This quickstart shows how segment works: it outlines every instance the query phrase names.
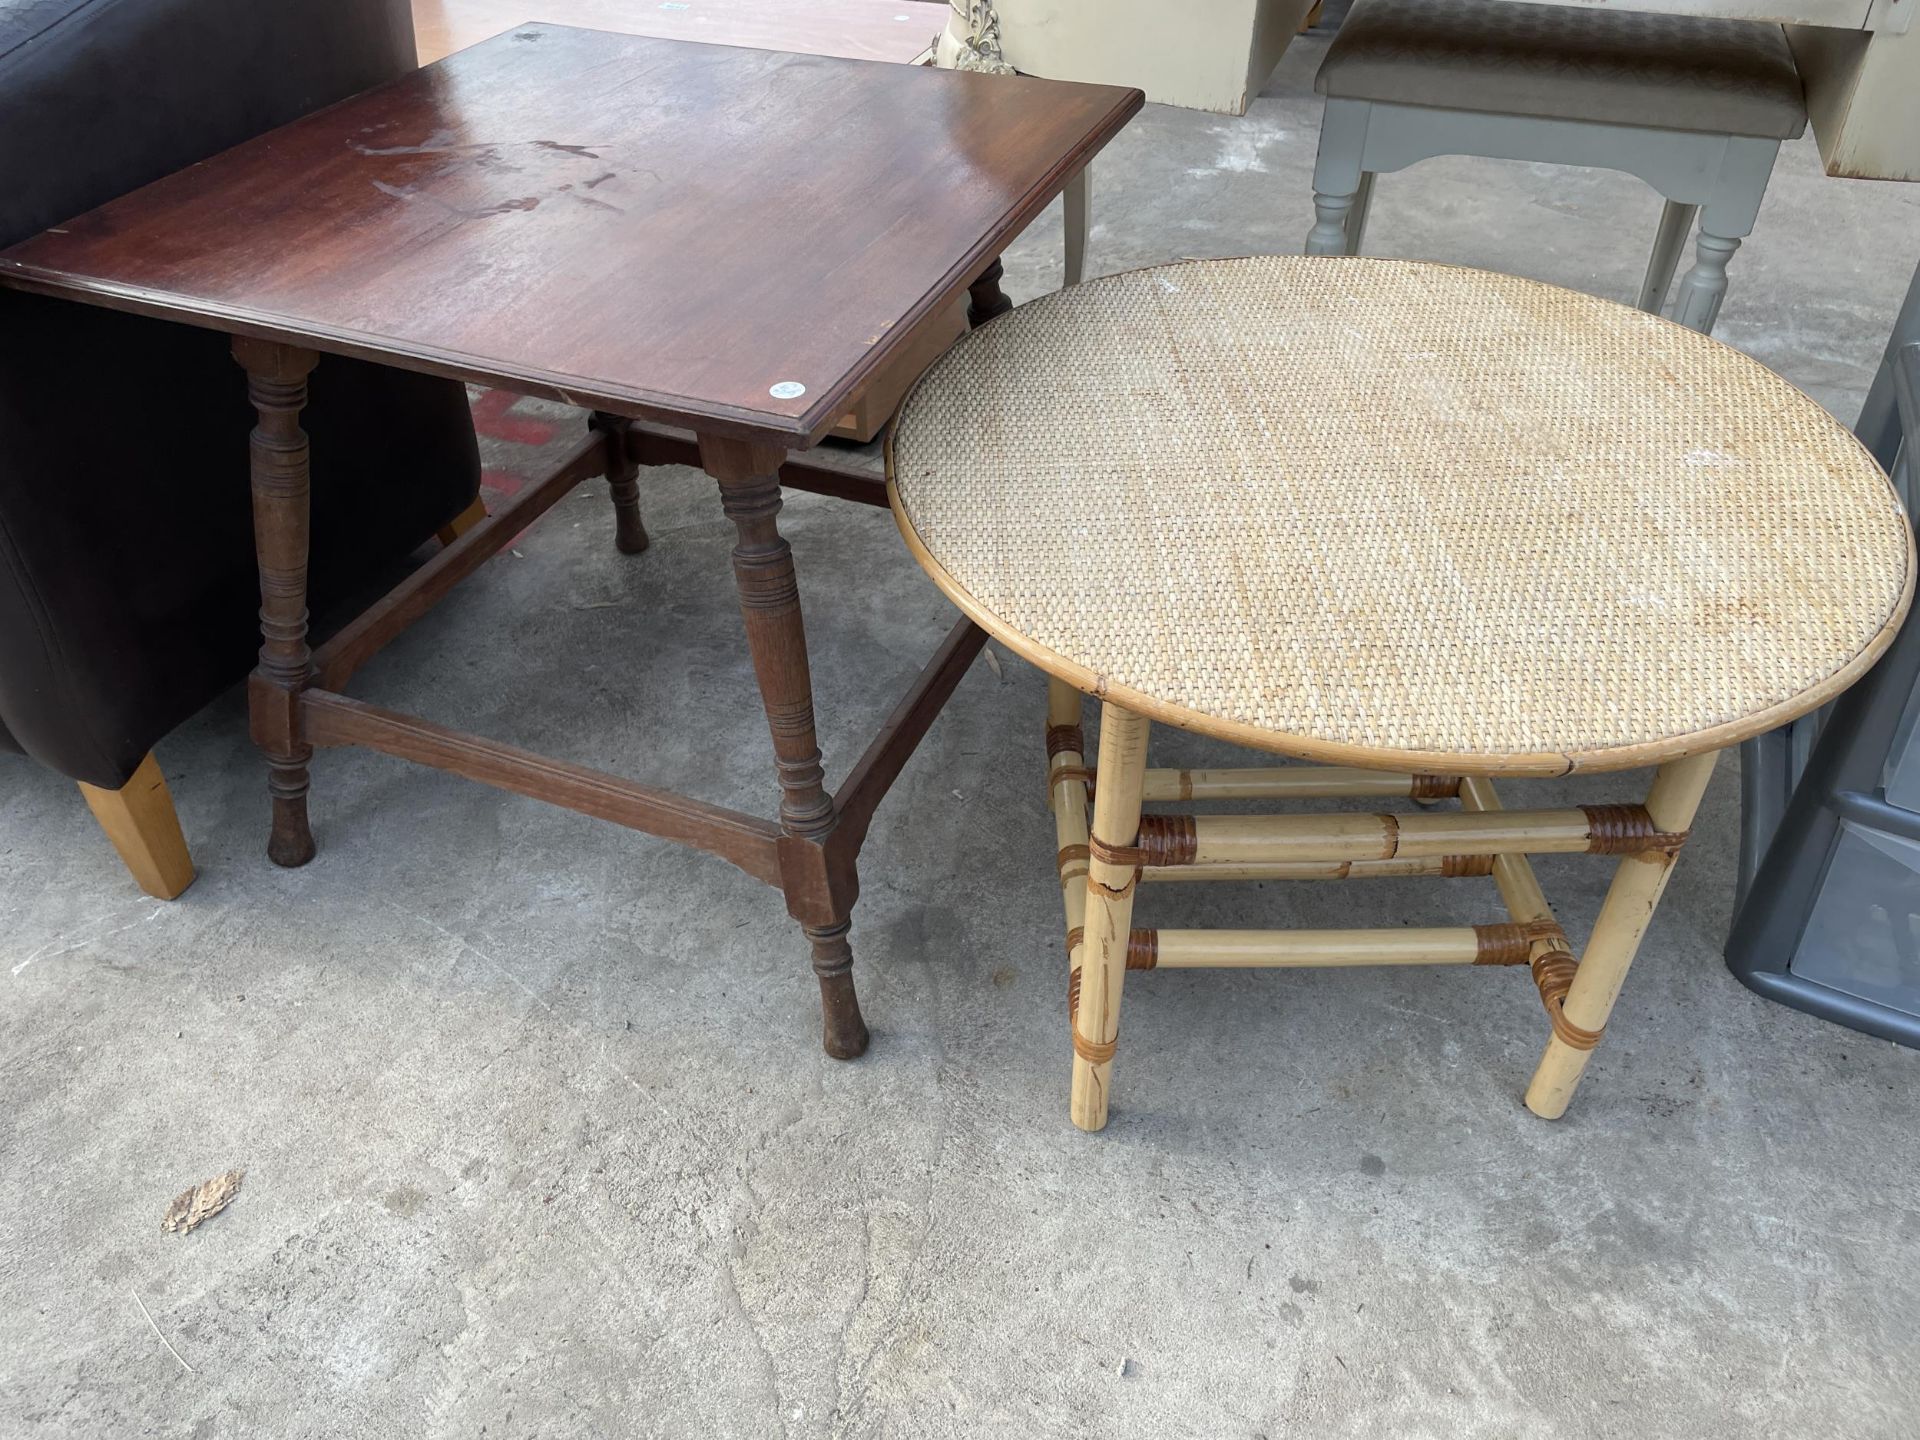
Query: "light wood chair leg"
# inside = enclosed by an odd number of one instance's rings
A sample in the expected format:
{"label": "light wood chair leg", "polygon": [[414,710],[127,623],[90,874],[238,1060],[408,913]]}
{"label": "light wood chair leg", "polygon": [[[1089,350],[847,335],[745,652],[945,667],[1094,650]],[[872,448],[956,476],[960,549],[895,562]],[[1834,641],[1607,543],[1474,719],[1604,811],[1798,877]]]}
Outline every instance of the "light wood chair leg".
{"label": "light wood chair leg", "polygon": [[1114,704],[1103,704],[1092,832],[1080,984],[1072,1018],[1074,1058],[1071,1097],[1071,1121],[1083,1131],[1098,1131],[1105,1126],[1108,1114],[1110,1070],[1117,1043],[1121,999],[1134,896],[1141,869],[1136,858],[1114,858],[1135,845],[1139,828],[1150,722]]}
{"label": "light wood chair leg", "polygon": [[1090,169],[1085,166],[1068,180],[1063,194],[1064,240],[1064,283],[1069,286],[1080,283],[1084,277],[1090,230],[1091,190]]}
{"label": "light wood chair leg", "polygon": [[1698,205],[1667,200],[1664,207],[1641,290],[1636,302],[1638,309],[1655,314],[1660,313],[1672,284],[1678,261],[1699,209]]}
{"label": "light wood chair leg", "polygon": [[477,496],[470,505],[436,532],[436,537],[443,547],[451,544],[488,517],[488,513],[483,500]]}
{"label": "light wood chair leg", "polygon": [[124,787],[109,791],[80,781],[79,788],[100,825],[142,890],[153,897],[171,901],[186,890],[197,878],[165,780],[154,756],[149,752]]}
{"label": "light wood chair leg", "polygon": [[[1623,856],[1561,1008],[1568,1024],[1592,1035],[1604,1028],[1675,863],[1676,853],[1657,849]],[[1668,762],[1660,767],[1646,801],[1646,810],[1658,831],[1677,834],[1688,830],[1714,768],[1716,752]],[[1593,1044],[1575,1045],[1555,1034],[1550,1040],[1524,1098],[1527,1108],[1543,1118],[1556,1119],[1565,1113],[1588,1061]]]}

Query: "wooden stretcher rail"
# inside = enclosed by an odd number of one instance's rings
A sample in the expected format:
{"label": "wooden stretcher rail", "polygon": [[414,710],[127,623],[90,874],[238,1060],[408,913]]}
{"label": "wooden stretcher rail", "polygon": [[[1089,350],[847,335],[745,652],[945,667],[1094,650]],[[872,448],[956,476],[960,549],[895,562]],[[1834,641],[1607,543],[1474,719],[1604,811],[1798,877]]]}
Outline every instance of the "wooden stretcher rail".
{"label": "wooden stretcher rail", "polygon": [[299,695],[302,738],[317,747],[359,745],[715,854],[770,885],[780,886],[779,827],[773,822],[495,742],[461,734],[421,719],[373,706],[328,691],[309,689]]}
{"label": "wooden stretcher rail", "polygon": [[[831,450],[815,449],[807,459],[790,459],[781,465],[778,476],[783,487],[852,501],[884,509],[888,507],[884,478],[849,462],[836,462]],[[631,459],[644,466],[680,465],[699,468],[701,463],[697,443],[692,433],[652,422],[631,421],[628,430],[628,452]]]}
{"label": "wooden stretcher rail", "polygon": [[879,802],[889,790],[986,641],[986,632],[964,617],[956,623],[874,737],[834,797],[840,826],[848,832],[855,846],[863,839]]}
{"label": "wooden stretcher rail", "polygon": [[1410,798],[1426,801],[1451,797],[1459,792],[1459,777],[1387,772],[1348,767],[1285,766],[1258,768],[1198,769],[1147,769],[1141,798],[1146,802],[1177,802],[1185,800],[1355,798],[1361,797]]}

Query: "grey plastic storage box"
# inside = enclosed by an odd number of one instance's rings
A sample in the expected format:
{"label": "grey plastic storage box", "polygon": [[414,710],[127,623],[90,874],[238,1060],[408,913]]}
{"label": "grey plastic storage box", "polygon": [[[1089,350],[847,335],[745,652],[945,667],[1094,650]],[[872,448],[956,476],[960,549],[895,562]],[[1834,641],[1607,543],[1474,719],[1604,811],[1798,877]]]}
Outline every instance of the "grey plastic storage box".
{"label": "grey plastic storage box", "polygon": [[[1738,906],[1726,953],[1730,968],[1749,988],[1785,1004],[1920,1049],[1920,625],[1910,619],[1881,662],[1793,747],[1806,755],[1803,768]],[[1920,326],[1919,275],[1859,428],[1863,438],[1891,468],[1910,517],[1915,513],[1914,446],[1900,438],[1920,436],[1920,343],[1909,343]],[[1889,398],[1900,423],[1887,424]]]}

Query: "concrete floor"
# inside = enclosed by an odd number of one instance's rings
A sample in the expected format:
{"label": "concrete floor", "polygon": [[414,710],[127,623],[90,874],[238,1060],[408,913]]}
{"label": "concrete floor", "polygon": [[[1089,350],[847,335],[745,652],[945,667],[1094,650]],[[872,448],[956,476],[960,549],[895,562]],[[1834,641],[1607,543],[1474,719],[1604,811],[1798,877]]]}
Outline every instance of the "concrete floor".
{"label": "concrete floor", "polygon": [[[1113,1124],[1097,1139],[1069,1127],[1060,921],[1037,749],[1043,685],[1013,660],[973,670],[876,824],[854,935],[873,1051],[854,1065],[824,1060],[804,946],[772,895],[717,861],[364,752],[325,753],[315,766],[316,864],[291,873],[265,863],[263,778],[231,694],[160,746],[202,878],[174,905],[138,897],[68,783],[19,761],[0,765],[0,1436],[389,1436],[1910,1436],[1920,1429],[1920,1057],[1757,1000],[1721,966],[1735,848],[1735,775],[1726,766],[1573,1112],[1547,1125],[1517,1103],[1546,1029],[1525,975],[1429,970],[1142,976],[1130,985]],[[653,551],[618,557],[602,495],[578,494],[366,672],[358,693],[485,733],[755,809],[770,804],[764,731],[736,630],[724,528],[706,481],[663,471],[646,492]],[[1914,188],[1824,181],[1810,141],[1788,147],[1754,240],[1739,254],[1721,331],[1852,419],[1918,247]],[[1150,108],[1098,163],[1096,265],[1297,247],[1309,224],[1318,36],[1301,41],[1246,120]],[[1630,298],[1658,202],[1618,176],[1459,160],[1382,180],[1371,248],[1490,265]],[[837,776],[951,618],[880,514],[795,496],[785,518],[801,562],[830,774]],[[1411,924],[1494,918],[1490,887],[1407,882],[1392,888],[1182,887],[1150,895],[1165,924],[1341,923],[1356,903]],[[177,1190],[236,1164],[248,1177],[234,1207],[186,1238],[157,1224]],[[1571,926],[1591,921],[1605,865],[1571,857],[1542,866]],[[1016,297],[1057,283],[1057,228],[1046,220],[1009,257]],[[1615,797],[1607,778],[1537,787],[1540,799]],[[1216,753],[1168,734],[1166,756]]]}

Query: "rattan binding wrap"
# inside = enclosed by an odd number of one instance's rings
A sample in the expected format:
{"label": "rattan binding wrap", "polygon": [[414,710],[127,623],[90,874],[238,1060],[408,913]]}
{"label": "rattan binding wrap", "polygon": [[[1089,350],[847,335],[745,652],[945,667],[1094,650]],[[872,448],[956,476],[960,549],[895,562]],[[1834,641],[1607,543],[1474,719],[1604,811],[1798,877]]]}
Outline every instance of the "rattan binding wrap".
{"label": "rattan binding wrap", "polygon": [[1887,480],[1842,425],[1760,364],[1696,333],[1626,307],[1522,279],[1418,262],[1264,256],[1172,265],[1100,279],[1029,303],[965,338],[927,373],[904,406],[888,442],[896,512],[910,544],[946,592],[1004,643],[1083,689],[1145,714],[1286,754],[1454,774],[1621,768],[1726,745],[1813,708],[1859,675],[1890,641],[1913,585],[1911,534]]}
{"label": "rattan binding wrap", "polygon": [[1603,1029],[1585,1029],[1572,1023],[1564,1014],[1563,1003],[1571,988],[1578,963],[1568,949],[1559,947],[1535,956],[1530,962],[1532,974],[1554,1033],[1565,1044],[1576,1050],[1592,1050],[1603,1036]]}
{"label": "rattan binding wrap", "polygon": [[1581,805],[1590,825],[1589,852],[1599,854],[1629,854],[1656,851],[1675,853],[1684,845],[1688,835],[1662,832],[1653,823],[1645,806],[1636,804]]}
{"label": "rattan binding wrap", "polygon": [[[1136,928],[1130,930],[1124,968],[1131,971],[1151,970],[1158,967],[1158,934],[1157,930]],[[1084,927],[1075,927],[1066,933],[1066,947],[1069,955],[1084,941]],[[1079,970],[1075,968],[1070,970],[1069,995],[1070,1007],[1078,1007]]]}

